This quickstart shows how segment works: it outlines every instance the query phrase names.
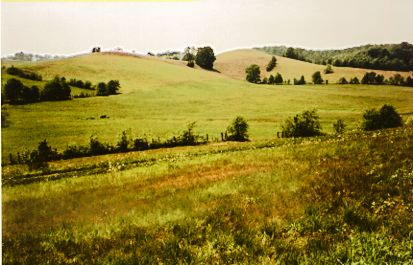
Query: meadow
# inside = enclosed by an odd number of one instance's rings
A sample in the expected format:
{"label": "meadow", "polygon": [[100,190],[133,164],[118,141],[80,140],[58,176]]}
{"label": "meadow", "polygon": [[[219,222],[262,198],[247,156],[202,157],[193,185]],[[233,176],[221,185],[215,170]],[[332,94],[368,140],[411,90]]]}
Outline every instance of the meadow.
{"label": "meadow", "polygon": [[[349,130],[357,128],[363,111],[387,103],[393,104],[406,119],[413,111],[413,90],[409,88],[385,86],[341,85],[270,86],[250,84],[244,81],[228,78],[225,74],[189,68],[179,62],[154,58],[125,56],[110,54],[94,54],[61,60],[31,64],[27,68],[42,75],[44,80],[50,80],[56,75],[90,81],[95,84],[101,81],[106,82],[112,79],[120,80],[121,94],[116,96],[75,99],[69,101],[49,102],[2,107],[9,115],[9,126],[2,129],[2,156],[7,159],[9,153],[15,153],[36,148],[38,143],[45,139],[53,146],[61,150],[71,144],[86,145],[91,135],[96,135],[101,141],[116,143],[119,135],[122,131],[130,129],[134,135],[166,138],[180,133],[189,122],[196,121],[200,134],[218,138],[236,115],[245,116],[250,125],[250,139],[255,140],[270,139],[275,137],[285,119],[308,109],[317,109],[325,132],[332,132],[332,123],[338,119],[343,119],[348,126]],[[216,66],[219,71],[222,58],[218,56]],[[99,119],[103,115],[107,115],[108,119]],[[284,64],[280,61],[275,70]]]}
{"label": "meadow", "polygon": [[[42,75],[44,80],[50,80],[56,75],[95,82],[120,80],[121,94],[115,96],[80,98],[65,101],[3,106],[2,111],[8,112],[9,126],[2,129],[2,247],[4,264],[413,264],[413,196],[413,128],[411,122],[399,128],[368,132],[359,131],[363,111],[388,103],[394,105],[405,121],[413,116],[413,89],[404,87],[357,85],[254,85],[233,76],[222,66],[225,54],[217,56],[216,71],[188,68],[181,62],[148,57],[137,57],[101,53],[33,64],[19,65]],[[87,145],[92,134],[103,141],[115,144],[121,132],[129,129],[132,135],[167,138],[179,134],[193,121],[197,122],[195,133],[209,136],[211,140],[207,145],[179,147],[87,157],[49,162],[45,168],[29,170],[26,164],[7,165],[8,154],[35,149],[44,138],[61,152],[68,144]],[[308,109],[317,109],[325,136],[290,139],[275,137],[285,119]],[[248,122],[251,141],[243,143],[215,141],[237,115],[243,115]],[[344,135],[334,135],[332,123],[342,118],[347,126]],[[298,65],[290,64],[288,71],[294,71]],[[280,58],[278,67],[287,67]],[[298,70],[296,77],[305,73]]]}

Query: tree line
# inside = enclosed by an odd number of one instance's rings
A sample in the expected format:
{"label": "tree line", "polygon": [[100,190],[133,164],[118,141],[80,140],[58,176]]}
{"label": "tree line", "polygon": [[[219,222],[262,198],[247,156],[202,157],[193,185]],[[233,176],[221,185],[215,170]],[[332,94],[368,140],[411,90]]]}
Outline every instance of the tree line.
{"label": "tree line", "polygon": [[330,64],[335,66],[365,68],[369,69],[384,70],[406,71],[413,70],[413,45],[407,42],[403,42],[399,44],[367,45],[341,50],[326,50],[322,51],[316,50],[310,50],[299,48],[280,46],[257,48],[271,54],[288,57],[289,58],[317,64],[321,64],[325,65]]}
{"label": "tree line", "polygon": [[[15,155],[9,154],[9,162],[12,164],[20,164],[24,163],[28,165],[30,170],[46,167],[48,161],[117,153],[133,151],[139,151],[180,146],[191,146],[205,144],[210,141],[208,135],[202,136],[196,134],[194,130],[196,122],[188,123],[187,129],[183,130],[181,134],[163,141],[159,139],[152,138],[151,142],[147,137],[141,137],[133,138],[128,131],[123,131],[120,136],[116,145],[112,145],[99,141],[97,137],[92,135],[90,138],[88,146],[81,146],[69,145],[64,151],[60,153],[49,145],[46,140],[40,142],[37,149],[20,154]],[[308,110],[287,119],[282,126],[282,131],[277,133],[277,137],[287,138],[296,137],[309,137],[325,135],[322,131],[322,127],[315,109]],[[362,117],[361,130],[368,131],[399,127],[404,124],[400,115],[392,105],[385,104],[379,110],[375,109],[369,109],[364,112]],[[247,120],[241,116],[237,116],[230,124],[221,136],[221,141],[249,141],[248,131],[249,127]],[[343,120],[339,119],[332,124],[336,135],[343,134],[346,126]]]}
{"label": "tree line", "polygon": [[[24,85],[20,80],[13,78],[9,79],[4,86],[4,90],[2,98],[2,104],[7,102],[11,104],[23,104],[44,101],[51,101],[68,100],[72,99],[70,86],[74,83],[76,87],[93,90],[96,88],[88,81],[83,82],[82,80],[71,79],[68,83],[65,77],[56,76],[45,84],[41,91],[38,86],[33,86],[29,87]],[[101,82],[97,84],[97,96],[101,96],[116,95],[120,87],[120,84],[118,80],[111,80],[107,83]],[[75,97],[86,97],[86,94],[82,94]]]}
{"label": "tree line", "polygon": [[5,69],[7,74],[16,76],[27,79],[38,81],[42,81],[42,76],[36,73],[18,68],[12,65],[11,67],[7,68],[5,66]]}

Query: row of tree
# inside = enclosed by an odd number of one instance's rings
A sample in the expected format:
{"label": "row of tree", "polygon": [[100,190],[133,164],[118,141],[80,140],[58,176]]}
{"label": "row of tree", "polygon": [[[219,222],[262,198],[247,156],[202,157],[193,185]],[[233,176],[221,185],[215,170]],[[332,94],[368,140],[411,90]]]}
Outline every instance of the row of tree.
{"label": "row of tree", "polygon": [[[13,78],[9,79],[4,86],[4,102],[8,102],[11,104],[22,104],[43,101],[50,101],[67,100],[71,99],[71,93],[70,82],[67,82],[65,77],[56,76],[55,78],[45,84],[43,89],[41,91],[38,86],[26,87],[20,80]],[[97,85],[98,90],[96,94],[98,96],[103,96],[114,95],[118,93],[120,86],[119,80],[111,80],[107,83],[101,82]],[[84,93],[81,97],[87,97]],[[88,81],[81,83],[86,84]]]}
{"label": "row of tree", "polygon": [[40,91],[37,86],[27,87],[19,80],[12,78],[7,81],[4,87],[4,94],[5,100],[12,104],[20,104],[31,103],[41,101],[45,101],[64,100],[72,98],[70,97],[71,90],[69,86],[66,82],[64,78],[55,77],[54,79],[46,83],[43,90]]}
{"label": "row of tree", "polygon": [[17,76],[23,78],[37,81],[41,81],[42,80],[42,76],[36,73],[18,68],[13,66],[10,67],[5,69],[7,74]]}
{"label": "row of tree", "polygon": [[376,72],[367,72],[363,77],[360,83],[359,78],[355,77],[349,80],[348,82],[345,77],[343,77],[338,80],[338,84],[358,84],[381,85],[385,85],[383,84],[398,86],[404,86],[413,87],[413,78],[409,76],[405,79],[404,77],[397,73],[388,79],[386,79],[383,75],[375,73]]}
{"label": "row of tree", "polygon": [[79,80],[75,78],[71,78],[73,79],[70,79],[68,83],[69,83],[70,86],[74,87],[83,88],[81,89],[95,90],[95,86],[89,81],[85,81]]}

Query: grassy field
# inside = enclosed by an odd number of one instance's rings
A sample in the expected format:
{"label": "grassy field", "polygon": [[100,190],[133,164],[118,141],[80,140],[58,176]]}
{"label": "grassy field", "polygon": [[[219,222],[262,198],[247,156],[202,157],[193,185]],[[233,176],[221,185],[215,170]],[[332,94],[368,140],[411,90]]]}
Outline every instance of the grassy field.
{"label": "grassy field", "polygon": [[[241,64],[233,63],[222,68],[225,54],[218,56],[215,72],[186,67],[184,63],[171,60],[101,53],[60,60],[19,65],[41,74],[46,81],[57,75],[91,81],[95,83],[116,79],[120,81],[122,94],[106,97],[95,97],[22,105],[4,105],[1,110],[8,113],[9,126],[2,129],[2,221],[2,238],[3,264],[413,264],[413,196],[413,128],[411,124],[400,128],[370,132],[358,131],[363,111],[388,103],[393,104],[405,119],[413,116],[413,88],[391,86],[337,85],[274,86],[250,84],[225,71]],[[218,138],[237,114],[249,120],[251,141],[243,143],[212,141],[205,145],[113,154],[49,162],[47,167],[30,171],[27,165],[7,165],[8,154],[36,148],[42,139],[62,151],[69,144],[87,145],[92,134],[103,141],[115,144],[121,132],[128,129],[136,136],[168,138],[181,133],[189,122],[198,121],[194,133]],[[295,139],[275,138],[286,118],[313,108],[318,110],[325,135],[313,138]],[[346,134],[338,136],[332,135],[332,123],[340,118],[347,124]],[[301,62],[279,58],[279,68],[299,69]],[[41,85],[45,83],[21,80],[27,85]],[[3,82],[11,77],[2,73]]]}
{"label": "grassy field", "polygon": [[[165,138],[178,134],[185,128],[187,123],[197,121],[197,131],[203,135],[207,133],[212,137],[220,137],[220,132],[224,131],[232,119],[239,114],[249,120],[251,140],[273,139],[286,118],[308,109],[317,108],[325,132],[332,132],[332,123],[339,118],[343,119],[350,130],[358,127],[363,111],[369,108],[378,107],[385,103],[392,103],[406,119],[413,111],[413,90],[409,88],[386,86],[339,86],[335,85],[277,86],[255,85],[239,80],[228,78],[220,67],[222,55],[218,56],[216,67],[221,73],[188,68],[180,62],[147,57],[137,57],[108,54],[93,54],[68,59],[30,64],[27,68],[41,74],[46,81],[57,75],[85,80],[89,80],[93,83],[118,79],[121,85],[120,95],[105,97],[86,98],[60,102],[46,102],[15,106],[4,106],[2,110],[7,112],[10,126],[2,129],[2,157],[7,161],[8,154],[36,148],[39,141],[46,139],[52,146],[62,150],[69,144],[86,145],[92,133],[104,141],[115,143],[120,133],[130,128],[133,134]],[[109,119],[99,119],[103,115],[108,115]],[[280,59],[279,64],[281,68],[284,62]],[[289,60],[298,64],[302,62]]]}
{"label": "grassy field", "polygon": [[360,80],[366,72],[374,71],[376,73],[384,75],[386,79],[398,73],[405,77],[413,74],[412,72],[400,72],[362,69],[358,68],[340,67],[333,67],[334,73],[325,75],[323,71],[326,67],[326,66],[309,63],[284,57],[276,56],[277,60],[277,66],[270,72],[266,72],[266,67],[272,56],[271,55],[261,51],[250,49],[245,49],[241,50],[237,50],[224,53],[217,55],[216,69],[222,73],[233,78],[241,80],[245,80],[245,69],[252,64],[256,64],[260,66],[261,72],[261,77],[268,77],[278,72],[282,75],[286,82],[289,78],[292,84],[294,78],[299,79],[303,74],[307,82],[312,82],[312,74],[317,71],[322,72],[322,78],[329,81],[329,83],[336,83],[341,77],[345,77],[348,82],[351,78],[356,77]]}
{"label": "grassy field", "polygon": [[[10,186],[7,180],[21,178],[28,170],[22,165],[3,167],[3,264],[179,264],[402,264],[412,264],[413,254],[412,221],[413,127],[404,128],[368,133],[353,133],[338,137],[327,137],[304,139],[211,144],[206,146],[165,149],[51,162],[47,171],[39,172],[35,183]],[[51,175],[63,177],[53,181],[46,181]]]}

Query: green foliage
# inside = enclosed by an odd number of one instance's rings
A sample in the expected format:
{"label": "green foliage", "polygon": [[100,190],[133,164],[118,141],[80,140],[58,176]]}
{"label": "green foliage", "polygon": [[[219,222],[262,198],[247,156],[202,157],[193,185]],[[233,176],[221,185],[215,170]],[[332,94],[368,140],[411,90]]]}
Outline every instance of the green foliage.
{"label": "green foliage", "polygon": [[203,68],[208,70],[212,70],[213,68],[213,64],[216,59],[212,48],[210,47],[204,47],[202,48],[198,48],[197,53],[195,59],[196,64]]}
{"label": "green foliage", "polygon": [[361,81],[361,84],[375,84],[377,85],[384,84],[384,77],[383,75],[379,75],[374,72],[368,72],[367,74],[366,72]]}
{"label": "green foliage", "polygon": [[329,74],[334,73],[334,72],[331,65],[329,63],[326,68],[324,70],[324,74]]}
{"label": "green foliage", "polygon": [[261,78],[260,77],[260,68],[258,65],[254,64],[249,66],[248,66],[245,71],[246,75],[246,79],[248,82],[255,83],[260,83]]}
{"label": "green foliage", "polygon": [[393,106],[385,104],[379,110],[373,109],[367,110],[363,115],[363,119],[362,128],[367,131],[388,128],[392,128],[402,126],[402,119]]}
{"label": "green foliage", "polygon": [[39,89],[37,86],[33,86],[30,88],[26,86],[24,86],[22,82],[19,80],[12,78],[8,80],[4,87],[4,98],[10,102],[10,104],[18,104],[29,103],[39,101],[40,95]]}
{"label": "green foliage", "polygon": [[352,84],[360,84],[360,82],[358,78],[356,77],[355,77],[351,79],[349,83]]}
{"label": "green foliage", "polygon": [[191,47],[187,47],[184,52],[184,55],[182,59],[184,61],[188,61],[188,65],[190,61],[192,64],[195,59],[195,52],[196,54],[195,48]]}
{"label": "green foliage", "polygon": [[343,134],[346,126],[343,120],[342,119],[338,119],[335,123],[333,123],[334,132],[339,135]]}
{"label": "green foliage", "polygon": [[248,141],[248,127],[249,127],[247,122],[243,117],[239,116],[237,116],[228,127],[227,129],[228,135],[228,140],[235,141],[239,141],[243,142],[244,141]]}
{"label": "green foliage", "polygon": [[321,72],[320,71],[316,71],[312,76],[312,80],[314,84],[322,84],[324,81],[321,76]]}
{"label": "green foliage", "polygon": [[384,70],[391,70],[402,71],[413,70],[413,45],[406,42],[398,44],[372,45],[368,45],[340,50],[323,50],[325,51],[308,50],[300,48],[287,47],[283,46],[265,47],[259,49],[271,54],[283,56],[290,58],[317,64],[331,64],[336,66],[362,68]]}
{"label": "green foliage", "polygon": [[281,74],[279,73],[277,73],[274,79],[274,83],[277,84],[282,84],[284,82]]}
{"label": "green foliage", "polygon": [[294,85],[305,85],[306,83],[304,76],[302,75],[300,79],[298,80],[294,78],[294,82],[293,80]]}
{"label": "green foliage", "polygon": [[272,56],[272,57],[266,68],[266,71],[269,72],[275,68],[277,63],[277,61],[275,56]]}
{"label": "green foliage", "polygon": [[188,67],[193,68],[194,68],[195,64],[194,61],[188,61],[187,64]]}
{"label": "green foliage", "polygon": [[109,94],[109,93],[106,83],[102,82],[100,82],[99,84],[98,82],[97,89],[97,94],[95,95],[100,96],[108,96]]}
{"label": "green foliage", "polygon": [[22,78],[38,81],[40,81],[42,80],[42,76],[33,72],[25,70],[12,66],[11,67],[6,69],[6,72],[11,75],[18,76]]}
{"label": "green foliage", "polygon": [[286,137],[308,137],[321,135],[321,126],[319,121],[319,117],[316,112],[316,110],[309,111],[305,111],[301,114],[298,114],[292,118],[287,119],[282,127],[282,134]]}
{"label": "green foliage", "polygon": [[338,81],[338,84],[348,84],[348,82],[345,77],[341,77]]}
{"label": "green foliage", "polygon": [[107,88],[109,96],[110,95],[116,95],[118,93],[120,86],[120,84],[118,80],[110,80],[107,84]]}
{"label": "green foliage", "polygon": [[64,77],[61,78],[57,76],[54,79],[46,83],[43,90],[41,91],[40,95],[40,99],[46,101],[67,100],[71,98],[71,90],[69,86]]}

